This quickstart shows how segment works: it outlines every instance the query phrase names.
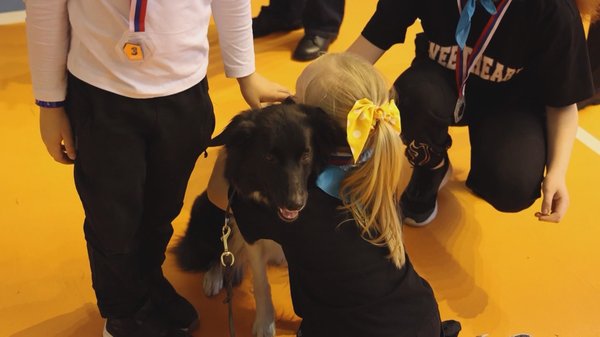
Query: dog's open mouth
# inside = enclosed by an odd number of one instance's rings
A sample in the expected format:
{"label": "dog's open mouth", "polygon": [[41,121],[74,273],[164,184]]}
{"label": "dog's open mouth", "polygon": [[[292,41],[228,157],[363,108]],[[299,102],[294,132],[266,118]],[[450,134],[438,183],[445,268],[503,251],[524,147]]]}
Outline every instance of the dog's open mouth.
{"label": "dog's open mouth", "polygon": [[296,220],[298,217],[301,209],[297,210],[290,210],[286,208],[279,208],[278,210],[278,214],[281,220],[288,222],[292,222]]}

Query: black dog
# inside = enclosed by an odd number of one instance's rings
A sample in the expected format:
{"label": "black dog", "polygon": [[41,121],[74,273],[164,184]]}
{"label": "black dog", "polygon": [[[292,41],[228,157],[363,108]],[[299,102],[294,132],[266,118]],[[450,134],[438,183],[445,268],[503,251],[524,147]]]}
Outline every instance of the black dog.
{"label": "black dog", "polygon": [[[297,218],[307,200],[307,185],[311,178],[318,174],[337,145],[344,143],[344,131],[332,118],[319,108],[293,104],[282,104],[245,112],[234,117],[224,131],[211,142],[211,146],[225,145],[227,156],[225,167],[225,175],[234,193],[269,206],[283,221],[292,222]],[[223,219],[206,219],[208,201],[204,192],[194,203],[187,231],[175,249],[178,262],[184,270],[208,271],[204,278],[204,290],[207,295],[215,295],[223,287],[223,277],[220,264],[216,263],[222,247],[219,238]],[[253,274],[257,312],[252,333],[258,336],[274,336],[274,313],[266,271],[266,263],[270,261],[285,262],[280,246],[271,240],[260,240],[250,245],[245,243],[238,230],[234,226],[234,236],[229,245],[236,258],[236,273],[239,281],[245,260],[250,264]]]}

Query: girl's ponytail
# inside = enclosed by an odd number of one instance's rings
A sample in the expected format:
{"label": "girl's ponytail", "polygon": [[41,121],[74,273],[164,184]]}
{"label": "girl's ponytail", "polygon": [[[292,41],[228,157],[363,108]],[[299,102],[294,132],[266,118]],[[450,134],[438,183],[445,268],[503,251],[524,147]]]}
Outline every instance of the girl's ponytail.
{"label": "girl's ponytail", "polygon": [[[363,238],[374,245],[387,246],[390,252],[390,258],[399,269],[405,262],[405,256],[398,205],[401,192],[400,185],[401,168],[403,159],[402,143],[399,136],[400,122],[397,109],[392,101],[379,107],[367,100],[358,100],[349,114],[348,119],[348,141],[356,160],[362,152],[358,165],[349,172],[341,184],[340,192],[344,208],[351,212],[362,232]],[[362,163],[363,157],[367,157]]]}
{"label": "girl's ponytail", "polygon": [[[390,95],[388,82],[372,65],[360,57],[347,53],[328,53],[314,61],[298,80],[299,98],[301,102],[319,107],[335,118],[343,126],[347,126],[349,111],[352,125],[349,129],[356,131],[355,124],[363,125],[360,150],[356,150],[357,155],[362,152],[372,155],[350,171],[341,183],[340,194],[343,200],[343,208],[351,212],[362,232],[362,236],[370,243],[380,246],[387,246],[390,252],[389,257],[399,269],[405,262],[404,246],[402,240],[401,224],[397,207],[401,192],[399,188],[401,166],[403,161],[403,146],[399,137],[400,125],[397,108],[389,99]],[[366,115],[370,119],[364,128],[362,117]],[[360,100],[356,100],[364,96],[372,101]],[[327,69],[327,75],[320,73],[323,69]],[[368,150],[362,151],[363,146]]]}

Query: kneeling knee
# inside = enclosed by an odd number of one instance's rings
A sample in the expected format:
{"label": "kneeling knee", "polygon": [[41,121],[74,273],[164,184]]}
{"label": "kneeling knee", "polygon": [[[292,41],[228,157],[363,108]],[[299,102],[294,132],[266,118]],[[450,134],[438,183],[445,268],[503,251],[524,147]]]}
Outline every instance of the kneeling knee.
{"label": "kneeling knee", "polygon": [[519,198],[514,196],[503,198],[484,198],[487,202],[491,204],[495,209],[501,212],[512,213],[519,212],[528,208],[534,203],[536,199],[528,198]]}
{"label": "kneeling knee", "polygon": [[519,212],[530,207],[540,195],[539,186],[535,187],[525,184],[520,184],[513,182],[504,182],[504,183],[496,181],[496,184],[491,185],[485,185],[481,186],[472,182],[467,181],[467,186],[476,194],[482,198],[499,211],[503,212],[512,213]]}

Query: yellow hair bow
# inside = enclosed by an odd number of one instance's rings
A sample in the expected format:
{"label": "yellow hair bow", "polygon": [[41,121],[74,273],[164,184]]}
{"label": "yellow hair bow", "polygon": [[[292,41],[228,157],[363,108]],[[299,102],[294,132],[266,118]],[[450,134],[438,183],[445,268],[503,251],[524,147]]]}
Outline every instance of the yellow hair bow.
{"label": "yellow hair bow", "polygon": [[400,134],[400,118],[399,111],[392,99],[390,101],[380,106],[378,106],[368,99],[364,98],[357,101],[349,113],[347,119],[347,141],[351,149],[355,162],[356,162],[361,154],[369,136],[370,132],[379,121],[384,121],[388,123]]}

